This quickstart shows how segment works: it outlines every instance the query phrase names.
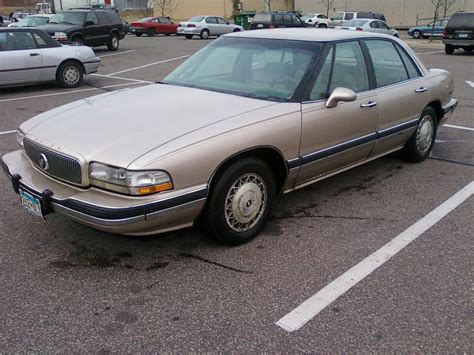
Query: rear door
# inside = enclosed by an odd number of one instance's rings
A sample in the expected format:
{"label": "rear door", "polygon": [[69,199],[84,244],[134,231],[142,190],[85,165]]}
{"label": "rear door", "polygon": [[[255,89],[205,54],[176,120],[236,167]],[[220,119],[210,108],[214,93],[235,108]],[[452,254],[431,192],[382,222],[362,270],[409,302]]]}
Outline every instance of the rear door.
{"label": "rear door", "polygon": [[99,26],[98,30],[100,34],[102,41],[103,41],[107,40],[112,29],[112,25],[111,22],[104,12],[98,11],[96,14],[98,18],[99,22]]}
{"label": "rear door", "polygon": [[0,84],[8,84],[36,82],[40,80],[43,67],[43,59],[41,49],[37,48],[36,42],[30,32],[20,31],[15,31],[9,32],[5,31],[0,33]]}
{"label": "rear door", "polygon": [[86,45],[98,45],[102,44],[103,39],[104,35],[103,31],[101,31],[97,15],[93,12],[88,12],[86,15],[84,33],[85,33],[84,40]]}
{"label": "rear door", "polygon": [[205,21],[210,32],[210,35],[214,35],[212,36],[219,35],[220,33],[220,31],[219,26],[217,22],[217,18],[215,17],[207,17]]}
{"label": "rear door", "polygon": [[388,39],[366,39],[364,43],[373,64],[373,71],[378,99],[379,111],[379,118],[377,126],[378,139],[372,155],[377,155],[401,147],[408,139],[418,124],[420,115],[423,109],[429,102],[429,88],[426,84],[420,70],[404,49],[393,41]]}

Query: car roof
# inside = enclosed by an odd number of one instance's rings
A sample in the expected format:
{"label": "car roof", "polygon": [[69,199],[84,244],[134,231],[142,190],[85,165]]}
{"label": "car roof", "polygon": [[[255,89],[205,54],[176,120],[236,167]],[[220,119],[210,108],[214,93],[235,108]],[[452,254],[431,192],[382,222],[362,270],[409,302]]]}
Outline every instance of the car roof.
{"label": "car roof", "polygon": [[31,27],[0,27],[0,32],[45,32],[42,30],[37,28]]}
{"label": "car roof", "polygon": [[348,31],[336,29],[326,29],[304,28],[279,28],[277,29],[265,29],[249,31],[235,32],[225,35],[227,37],[251,38],[270,39],[296,40],[301,41],[328,42],[351,39],[366,38],[371,38],[376,37],[393,39],[392,36],[370,32],[356,31]]}

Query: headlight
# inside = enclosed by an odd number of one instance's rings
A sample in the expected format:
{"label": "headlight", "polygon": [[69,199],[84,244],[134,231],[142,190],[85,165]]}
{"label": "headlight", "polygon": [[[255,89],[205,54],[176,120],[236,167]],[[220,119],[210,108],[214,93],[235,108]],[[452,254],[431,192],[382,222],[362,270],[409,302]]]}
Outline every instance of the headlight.
{"label": "headlight", "polygon": [[16,132],[16,138],[18,143],[22,148],[23,146],[23,141],[25,136],[23,132],[20,132],[22,131],[18,129]]}
{"label": "headlight", "polygon": [[89,165],[89,177],[93,185],[118,192],[125,193],[132,195],[145,195],[173,189],[173,184],[171,178],[166,172],[158,170],[138,171],[127,170],[122,168],[114,167],[99,163],[94,162]]}
{"label": "headlight", "polygon": [[67,34],[63,32],[55,32],[54,35],[54,37],[67,37]]}

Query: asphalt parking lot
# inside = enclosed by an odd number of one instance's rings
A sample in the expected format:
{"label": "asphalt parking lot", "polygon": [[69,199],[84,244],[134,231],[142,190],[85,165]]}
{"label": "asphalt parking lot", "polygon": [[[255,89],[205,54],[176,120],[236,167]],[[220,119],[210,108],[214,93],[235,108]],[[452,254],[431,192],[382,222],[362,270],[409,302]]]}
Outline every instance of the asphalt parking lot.
{"label": "asphalt parking lot", "polygon": [[[474,55],[459,51],[450,57],[437,45],[414,48],[426,66],[444,68],[453,74],[459,105],[448,125],[438,131],[437,142],[430,158],[420,164],[406,163],[393,154],[279,198],[271,220],[262,234],[252,242],[235,248],[224,247],[213,242],[204,232],[192,229],[151,237],[126,237],[97,232],[54,214],[45,221],[35,219],[20,208],[18,198],[5,175],[0,177],[0,290],[0,350],[6,352],[148,352],[233,351],[241,353],[262,352],[473,352],[473,276],[474,199],[472,195],[474,176],[474,86]],[[69,90],[48,84],[0,89],[0,156],[18,148],[13,132],[22,122],[39,113],[70,102],[112,90],[130,89],[159,81],[198,49],[210,42],[172,37],[135,38],[128,35],[118,52],[96,49],[103,62],[97,75],[88,75],[80,88]],[[328,285],[333,286],[331,297],[354,279],[340,278],[355,266],[418,222],[432,227],[414,234],[415,238],[391,258],[315,314],[308,322],[292,332],[285,328],[285,317],[313,295],[318,295]],[[460,192],[465,197],[450,207],[436,208]],[[433,210],[442,212],[437,216],[425,217]],[[140,112],[130,119],[139,123]]]}

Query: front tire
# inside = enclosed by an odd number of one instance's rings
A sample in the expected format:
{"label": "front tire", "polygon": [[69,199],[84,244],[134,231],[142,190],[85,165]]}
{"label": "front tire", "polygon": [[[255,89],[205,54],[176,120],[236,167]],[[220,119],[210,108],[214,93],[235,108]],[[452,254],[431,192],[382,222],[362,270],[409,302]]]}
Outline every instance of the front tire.
{"label": "front tire", "polygon": [[187,39],[192,39],[193,37],[194,36],[190,34],[186,34],[185,37]]}
{"label": "front tire", "polygon": [[84,40],[81,36],[77,35],[73,37],[72,36],[71,42],[72,44],[77,45],[84,45]]}
{"label": "front tire", "polygon": [[320,24],[319,23],[318,28],[327,28],[327,25],[325,24]]}
{"label": "front tire", "polygon": [[407,142],[401,152],[403,158],[408,161],[413,162],[420,162],[426,159],[431,152],[435,141],[437,130],[437,116],[436,112],[432,107],[428,106],[423,111],[418,125],[416,130]]}
{"label": "front tire", "polygon": [[116,33],[112,33],[107,43],[107,47],[109,51],[117,51],[119,48],[120,43],[119,38],[119,37]]}
{"label": "front tire", "polygon": [[445,53],[448,55],[452,55],[454,53],[455,49],[452,45],[445,45]]}
{"label": "front tire", "polygon": [[422,31],[416,30],[414,32],[413,30],[412,37],[415,39],[419,39],[423,38],[423,36],[421,32]]}
{"label": "front tire", "polygon": [[271,210],[275,200],[276,192],[275,179],[269,167],[263,161],[253,158],[244,158],[232,164],[218,177],[217,181],[210,194],[206,211],[206,223],[208,228],[215,240],[228,245],[238,245],[250,241],[260,232],[271,214]]}
{"label": "front tire", "polygon": [[78,62],[72,61],[66,61],[60,65],[57,72],[56,77],[58,84],[65,88],[73,88],[77,87],[82,83],[84,74],[82,66]]}
{"label": "front tire", "polygon": [[201,31],[200,36],[201,39],[208,39],[210,35],[210,34],[209,30],[205,29]]}
{"label": "front tire", "polygon": [[155,30],[153,29],[148,29],[146,32],[148,37],[154,37],[155,35]]}

